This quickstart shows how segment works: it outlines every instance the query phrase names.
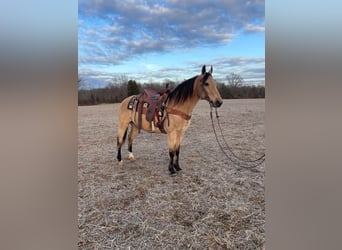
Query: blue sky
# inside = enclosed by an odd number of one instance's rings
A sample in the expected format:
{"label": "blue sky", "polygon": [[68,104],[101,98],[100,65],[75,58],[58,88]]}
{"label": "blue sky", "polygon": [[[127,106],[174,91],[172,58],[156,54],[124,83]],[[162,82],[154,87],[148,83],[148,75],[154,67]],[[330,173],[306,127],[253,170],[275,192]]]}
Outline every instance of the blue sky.
{"label": "blue sky", "polygon": [[265,5],[263,0],[242,1],[238,0],[165,0],[161,1],[133,0],[118,1],[114,0],[79,0],[78,36],[79,44],[78,52],[79,66],[79,76],[84,79],[88,87],[99,87],[107,85],[114,78],[123,75],[140,83],[157,82],[161,83],[168,79],[178,83],[184,80],[199,74],[203,64],[212,65],[214,69],[213,76],[219,82],[227,82],[226,76],[232,73],[238,74],[248,82],[263,83],[265,78]]}

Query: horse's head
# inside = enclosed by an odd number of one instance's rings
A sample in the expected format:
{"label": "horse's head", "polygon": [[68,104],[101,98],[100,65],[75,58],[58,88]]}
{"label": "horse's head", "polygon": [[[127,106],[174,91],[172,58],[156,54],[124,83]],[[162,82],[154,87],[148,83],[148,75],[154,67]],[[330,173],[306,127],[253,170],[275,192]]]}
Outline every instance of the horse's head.
{"label": "horse's head", "polygon": [[200,98],[205,99],[209,102],[212,107],[219,107],[223,104],[222,98],[217,88],[217,86],[216,82],[213,78],[212,75],[213,69],[212,65],[209,72],[206,72],[206,67],[204,64],[202,68],[202,73],[199,77],[200,85],[198,89]]}

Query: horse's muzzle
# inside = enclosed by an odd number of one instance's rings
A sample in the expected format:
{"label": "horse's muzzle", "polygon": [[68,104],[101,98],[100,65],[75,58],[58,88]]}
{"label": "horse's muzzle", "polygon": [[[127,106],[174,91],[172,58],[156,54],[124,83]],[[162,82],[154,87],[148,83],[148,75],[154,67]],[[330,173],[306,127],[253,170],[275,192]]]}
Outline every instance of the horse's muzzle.
{"label": "horse's muzzle", "polygon": [[211,105],[216,108],[220,107],[222,105],[223,101],[221,100],[216,100],[215,102],[211,102]]}

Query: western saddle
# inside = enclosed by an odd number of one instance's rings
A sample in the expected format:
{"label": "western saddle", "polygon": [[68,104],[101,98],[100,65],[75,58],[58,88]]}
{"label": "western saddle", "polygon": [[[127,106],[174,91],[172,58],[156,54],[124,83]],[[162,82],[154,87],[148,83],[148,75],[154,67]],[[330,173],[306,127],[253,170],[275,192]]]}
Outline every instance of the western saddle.
{"label": "western saddle", "polygon": [[128,108],[132,110],[134,105],[136,112],[138,112],[138,129],[139,134],[142,126],[142,115],[145,114],[146,120],[151,123],[153,133],[155,129],[155,123],[162,133],[166,133],[165,128],[164,130],[163,120],[165,104],[168,94],[171,90],[167,88],[163,91],[159,92],[153,89],[144,89],[142,93],[138,95],[133,97],[129,103]]}

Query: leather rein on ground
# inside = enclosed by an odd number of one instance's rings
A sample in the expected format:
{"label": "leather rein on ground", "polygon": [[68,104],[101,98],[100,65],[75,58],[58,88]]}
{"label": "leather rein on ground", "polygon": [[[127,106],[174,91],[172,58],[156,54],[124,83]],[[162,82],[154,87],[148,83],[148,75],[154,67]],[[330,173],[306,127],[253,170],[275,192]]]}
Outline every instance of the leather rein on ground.
{"label": "leather rein on ground", "polygon": [[212,108],[213,108],[211,105],[210,115],[211,121],[216,140],[221,150],[229,160],[239,167],[250,169],[250,168],[254,168],[262,164],[265,160],[265,154],[262,154],[261,156],[254,160],[246,160],[241,158],[236,155],[226,141],[223,135],[219,120],[219,116],[216,108],[215,107],[215,112],[218,125],[221,134],[222,140],[223,140],[226,147],[231,154],[233,156],[229,156],[226,151],[225,151],[223,146],[219,140],[215,127],[213,119]]}

